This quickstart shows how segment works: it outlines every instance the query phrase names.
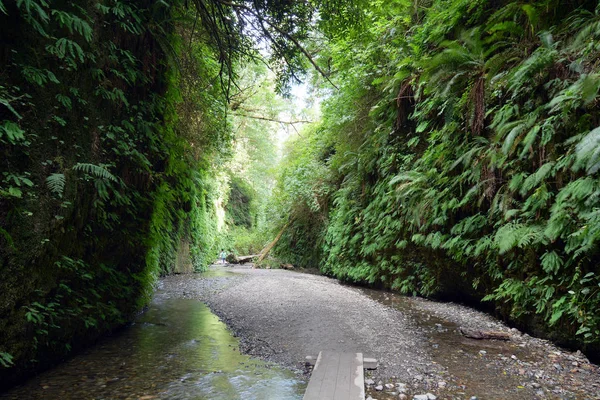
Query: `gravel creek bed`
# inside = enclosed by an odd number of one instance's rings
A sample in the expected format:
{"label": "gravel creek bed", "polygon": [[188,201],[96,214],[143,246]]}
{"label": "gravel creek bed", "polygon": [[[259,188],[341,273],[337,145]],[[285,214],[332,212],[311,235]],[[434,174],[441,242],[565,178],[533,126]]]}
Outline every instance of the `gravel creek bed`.
{"label": "gravel creek bed", "polygon": [[[579,352],[565,351],[544,340],[538,339],[510,328],[487,314],[454,303],[442,303],[343,285],[330,278],[291,271],[254,269],[251,265],[239,266],[213,266],[207,273],[190,275],[174,275],[161,280],[160,287],[164,295],[202,300],[226,323],[239,339],[242,352],[277,363],[309,378],[310,367],[305,365],[305,357],[323,350],[363,353],[365,357],[377,358],[378,369],[366,372],[367,396],[373,399],[476,399],[480,400],[507,399],[600,399],[600,370]],[[508,332],[511,337],[511,341],[480,340],[468,339],[458,332],[462,328]]]}

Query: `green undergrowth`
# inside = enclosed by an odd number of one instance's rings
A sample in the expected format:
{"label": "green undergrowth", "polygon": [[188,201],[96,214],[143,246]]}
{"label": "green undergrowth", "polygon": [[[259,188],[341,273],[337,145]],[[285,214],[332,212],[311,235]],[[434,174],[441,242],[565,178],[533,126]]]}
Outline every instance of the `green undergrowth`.
{"label": "green undergrowth", "polygon": [[333,39],[321,55],[337,73],[333,79],[339,87],[324,103],[322,124],[297,142],[301,150],[291,155],[279,180],[282,190],[292,187],[291,193],[281,194],[279,203],[284,210],[278,228],[292,221],[277,253],[306,266],[318,263],[323,271],[342,280],[380,285],[411,295],[465,297],[493,304],[498,315],[542,335],[598,355],[600,347],[599,195],[600,135],[599,103],[600,10],[596,1],[535,1],[531,2],[438,0],[427,3],[370,2],[367,29],[352,29]]}
{"label": "green undergrowth", "polygon": [[[42,0],[25,0],[13,2],[0,1],[0,134],[0,271],[3,277],[0,283],[0,379],[2,387],[49,365],[125,323],[148,302],[158,276],[180,269],[175,255],[186,251],[194,269],[201,270],[213,259],[218,238],[214,208],[216,193],[212,162],[227,152],[229,129],[223,122],[226,104],[220,84],[186,97],[190,76],[216,76],[220,69],[214,51],[198,35],[193,41],[181,39],[194,22],[182,3],[170,5],[159,1],[117,1],[49,2]],[[208,115],[199,127],[188,117],[196,112]],[[205,104],[213,105],[209,114]]]}

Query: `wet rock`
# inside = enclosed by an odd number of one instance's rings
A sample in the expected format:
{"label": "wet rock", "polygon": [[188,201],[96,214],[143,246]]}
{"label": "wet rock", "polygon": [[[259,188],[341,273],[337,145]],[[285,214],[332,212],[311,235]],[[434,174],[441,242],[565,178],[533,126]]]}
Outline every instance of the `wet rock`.
{"label": "wet rock", "polygon": [[563,368],[560,364],[556,363],[554,363],[553,366],[557,371],[562,371],[563,369]]}
{"label": "wet rock", "polygon": [[437,398],[438,397],[431,393],[427,393],[425,394],[415,395],[413,398],[413,400],[436,400]]}

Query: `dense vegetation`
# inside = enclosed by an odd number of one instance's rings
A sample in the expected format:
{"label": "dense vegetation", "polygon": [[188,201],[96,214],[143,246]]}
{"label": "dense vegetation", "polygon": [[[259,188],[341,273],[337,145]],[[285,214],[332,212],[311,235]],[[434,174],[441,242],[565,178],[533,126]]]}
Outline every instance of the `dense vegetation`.
{"label": "dense vegetation", "polygon": [[[175,271],[200,270],[214,259],[224,238],[219,229],[223,226],[222,210],[229,191],[225,165],[234,151],[230,105],[243,91],[236,79],[245,63],[260,58],[259,48],[270,55],[279,91],[287,90],[289,78],[301,74],[306,62],[306,51],[298,45],[306,38],[317,9],[311,3],[200,0],[167,2],[156,0],[88,0],[84,1],[0,0],[0,275],[0,386],[10,385],[16,379],[44,367],[127,322],[148,300],[157,276]],[[243,180],[233,180],[232,202],[247,208],[241,213],[231,215],[235,223],[246,226],[255,222],[247,216],[253,213]],[[322,10],[340,5],[340,1],[321,2]]]}
{"label": "dense vegetation", "polygon": [[527,1],[447,0],[385,2],[373,0],[365,9],[365,23],[340,31],[324,31],[324,36],[314,40],[314,47],[321,49],[317,61],[332,68],[330,79],[339,90],[322,81],[320,86],[325,98],[322,123],[299,136],[285,162],[278,183],[279,228],[290,223],[276,250],[280,256],[302,266],[319,266],[325,272],[346,281],[368,283],[407,293],[488,302],[505,318],[554,339],[598,353],[600,342],[600,189],[600,72],[600,7],[597,1]]}
{"label": "dense vegetation", "polygon": [[[600,7],[597,1],[430,0],[426,1],[336,0],[319,1],[129,0],[0,0],[0,325],[0,387],[48,365],[127,322],[148,300],[158,275],[203,269],[223,247],[239,253],[255,253],[280,231],[284,233],[274,251],[283,261],[317,268],[342,280],[383,286],[404,293],[484,301],[509,320],[557,340],[598,353],[600,346],[600,189]],[[293,135],[274,181],[277,152],[272,142],[279,126],[296,127],[297,115],[273,92],[286,93],[307,67],[313,68],[313,88],[324,100],[321,121]],[[269,58],[271,71],[260,60]]]}

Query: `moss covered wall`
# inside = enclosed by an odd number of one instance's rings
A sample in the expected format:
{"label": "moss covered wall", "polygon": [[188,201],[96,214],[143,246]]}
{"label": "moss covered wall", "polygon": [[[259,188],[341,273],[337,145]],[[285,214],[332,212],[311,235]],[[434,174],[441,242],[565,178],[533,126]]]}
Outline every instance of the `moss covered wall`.
{"label": "moss covered wall", "polygon": [[[209,179],[199,178],[208,167],[209,150],[200,159],[190,150],[180,113],[182,72],[175,68],[179,48],[172,17],[185,15],[185,8],[158,1],[96,0],[75,2],[30,0],[19,2],[0,2],[0,184],[0,370],[0,389],[53,363],[128,321],[148,300],[157,276],[172,272],[181,241],[191,244],[196,269],[206,265],[210,235],[198,235],[195,226],[201,224],[208,232],[212,201]],[[212,62],[212,53],[205,50],[204,60]],[[213,128],[207,125],[199,135]],[[211,95],[220,96],[218,87]]]}

